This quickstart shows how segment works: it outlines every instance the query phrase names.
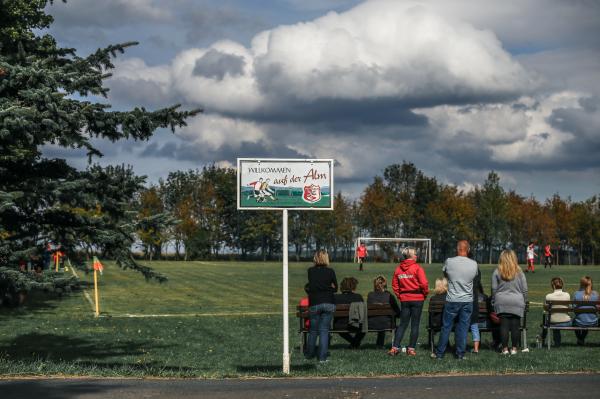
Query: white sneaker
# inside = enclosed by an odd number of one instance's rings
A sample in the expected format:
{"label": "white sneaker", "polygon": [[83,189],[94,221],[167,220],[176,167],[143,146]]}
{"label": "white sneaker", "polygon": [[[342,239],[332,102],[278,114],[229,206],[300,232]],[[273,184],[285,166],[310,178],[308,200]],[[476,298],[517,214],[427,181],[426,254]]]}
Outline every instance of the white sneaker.
{"label": "white sneaker", "polygon": [[515,349],[511,349],[510,354],[511,355],[515,355],[517,354],[517,350]]}
{"label": "white sneaker", "polygon": [[507,350],[503,350],[501,353],[501,355],[508,355],[511,353]]}
{"label": "white sneaker", "polygon": [[529,353],[529,348],[525,348],[520,352],[525,353]]}

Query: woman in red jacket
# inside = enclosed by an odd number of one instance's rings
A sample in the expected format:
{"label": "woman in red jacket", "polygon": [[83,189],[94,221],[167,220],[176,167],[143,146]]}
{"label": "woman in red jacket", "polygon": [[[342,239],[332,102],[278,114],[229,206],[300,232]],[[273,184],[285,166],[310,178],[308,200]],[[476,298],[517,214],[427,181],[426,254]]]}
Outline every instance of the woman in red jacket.
{"label": "woman in red jacket", "polygon": [[400,353],[400,344],[406,329],[410,322],[411,326],[410,341],[407,350],[407,355],[411,356],[415,356],[416,352],[415,348],[419,334],[419,327],[423,304],[429,292],[428,282],[424,271],[416,261],[417,257],[415,248],[405,248],[402,252],[403,260],[395,270],[392,282],[393,290],[401,303],[401,308],[400,325],[396,328],[395,336],[392,347],[388,353],[393,356]]}

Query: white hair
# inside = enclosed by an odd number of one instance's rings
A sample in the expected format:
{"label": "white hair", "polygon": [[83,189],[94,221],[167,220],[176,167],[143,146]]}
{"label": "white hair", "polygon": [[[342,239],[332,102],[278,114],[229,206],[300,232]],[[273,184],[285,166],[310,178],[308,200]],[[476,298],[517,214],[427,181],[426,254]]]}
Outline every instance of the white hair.
{"label": "white hair", "polygon": [[412,247],[405,247],[407,248],[403,248],[401,253],[404,259],[409,259],[416,256],[416,249]]}

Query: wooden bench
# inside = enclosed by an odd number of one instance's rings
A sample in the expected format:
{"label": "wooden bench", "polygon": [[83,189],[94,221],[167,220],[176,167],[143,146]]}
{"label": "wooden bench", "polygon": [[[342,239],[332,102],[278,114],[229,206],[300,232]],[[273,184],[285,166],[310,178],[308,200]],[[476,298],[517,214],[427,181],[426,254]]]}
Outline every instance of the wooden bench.
{"label": "wooden bench", "polygon": [[[431,352],[434,352],[435,341],[434,343],[435,334],[441,330],[441,326],[432,326],[432,315],[437,314],[442,314],[445,302],[433,301],[435,302],[430,301],[428,309],[429,314],[428,317],[428,338]],[[521,318],[520,333],[521,331],[521,340],[523,349],[527,348],[527,315],[529,308],[529,302],[527,302],[524,313],[524,317]],[[489,310],[486,304],[480,302],[479,307],[479,313],[480,319],[485,318],[489,320]],[[484,328],[479,327],[479,332],[492,332],[492,328],[488,327]],[[491,327],[491,319],[489,324]]]}
{"label": "wooden bench", "polygon": [[[398,316],[390,304],[369,304],[367,307],[367,317],[369,318],[377,316],[387,316],[391,317],[391,322],[389,328],[383,329],[374,329],[368,328],[368,332],[378,332],[385,331],[394,332],[396,327],[396,323]],[[305,320],[310,318],[308,306],[297,306],[297,310],[296,315],[299,321],[299,331],[301,338],[300,350],[303,352],[307,342],[307,338],[309,331],[305,326]],[[332,322],[337,318],[349,318],[349,313],[350,305],[346,304],[336,305],[336,310],[333,316]],[[353,333],[357,331],[345,329],[343,330],[330,328],[330,333],[340,333],[349,332]]]}
{"label": "wooden bench", "polygon": [[[600,316],[600,301],[550,300],[544,303],[542,323],[542,329],[547,330],[577,330],[600,331],[600,326],[585,327],[579,326],[565,326],[563,327],[550,324],[551,314],[566,313],[572,315],[572,320],[578,314],[595,314],[596,316]],[[548,350],[551,346],[551,339],[547,336],[546,340]],[[582,308],[579,306],[586,306],[586,308]]]}

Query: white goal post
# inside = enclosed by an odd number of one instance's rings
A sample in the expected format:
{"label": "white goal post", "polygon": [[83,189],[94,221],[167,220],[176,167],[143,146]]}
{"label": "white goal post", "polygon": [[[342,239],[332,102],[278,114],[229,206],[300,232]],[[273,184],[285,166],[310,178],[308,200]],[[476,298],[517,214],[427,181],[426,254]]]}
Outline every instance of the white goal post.
{"label": "white goal post", "polygon": [[[355,250],[363,243],[367,244],[372,243],[376,244],[377,243],[387,242],[396,243],[412,243],[416,245],[416,243],[423,243],[426,247],[424,257],[425,255],[424,263],[432,264],[431,255],[431,238],[399,238],[367,237],[357,237],[355,244]],[[355,261],[358,261],[355,254]]]}

